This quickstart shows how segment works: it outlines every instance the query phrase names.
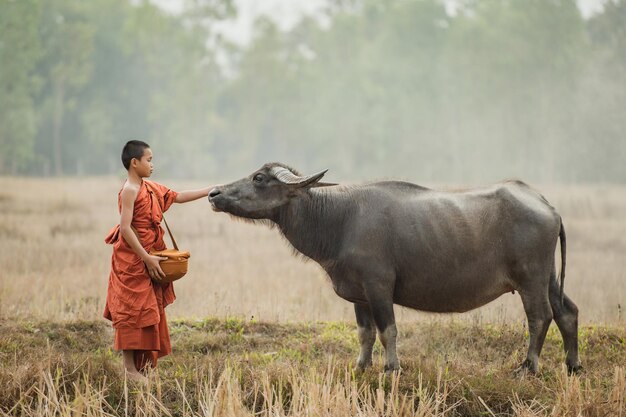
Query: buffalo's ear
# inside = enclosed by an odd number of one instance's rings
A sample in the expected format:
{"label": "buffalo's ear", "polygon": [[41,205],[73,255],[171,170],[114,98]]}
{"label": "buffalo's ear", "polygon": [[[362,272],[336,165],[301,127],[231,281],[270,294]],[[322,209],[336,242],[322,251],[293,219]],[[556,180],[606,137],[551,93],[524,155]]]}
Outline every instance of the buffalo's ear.
{"label": "buffalo's ear", "polygon": [[312,185],[311,184],[311,188],[320,187],[328,187],[340,185],[336,183],[321,182],[317,182]]}

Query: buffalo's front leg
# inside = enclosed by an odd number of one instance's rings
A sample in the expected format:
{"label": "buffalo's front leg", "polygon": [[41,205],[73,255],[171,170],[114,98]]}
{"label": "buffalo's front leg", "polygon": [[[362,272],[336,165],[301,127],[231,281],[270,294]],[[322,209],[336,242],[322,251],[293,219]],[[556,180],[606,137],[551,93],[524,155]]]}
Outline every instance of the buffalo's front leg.
{"label": "buffalo's front leg", "polygon": [[358,330],[358,334],[360,345],[360,353],[357,362],[357,369],[362,370],[372,365],[372,352],[376,337],[376,330],[372,313],[368,305],[362,304],[354,304],[355,313]]}
{"label": "buffalo's front leg", "polygon": [[393,308],[393,302],[391,297],[387,297],[381,294],[371,293],[367,295],[375,324],[378,330],[380,340],[385,350],[385,364],[384,369],[386,373],[400,369],[399,361],[397,356],[396,347],[396,343],[397,331],[395,323],[395,318]]}

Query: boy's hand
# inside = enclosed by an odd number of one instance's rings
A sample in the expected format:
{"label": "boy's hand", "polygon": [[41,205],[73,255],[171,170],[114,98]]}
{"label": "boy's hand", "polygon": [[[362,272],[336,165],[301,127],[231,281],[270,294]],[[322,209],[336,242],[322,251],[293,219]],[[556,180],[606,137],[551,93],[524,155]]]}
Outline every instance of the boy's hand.
{"label": "boy's hand", "polygon": [[144,262],[148,271],[149,276],[153,279],[159,281],[165,278],[165,274],[161,268],[159,264],[160,261],[169,259],[167,257],[163,257],[148,255]]}

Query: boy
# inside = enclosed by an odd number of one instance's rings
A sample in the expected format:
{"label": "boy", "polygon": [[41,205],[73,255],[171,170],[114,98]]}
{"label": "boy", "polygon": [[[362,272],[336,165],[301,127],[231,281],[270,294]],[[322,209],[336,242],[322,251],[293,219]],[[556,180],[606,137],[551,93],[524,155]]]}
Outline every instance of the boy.
{"label": "boy", "polygon": [[111,321],[115,330],[114,349],[123,351],[123,361],[128,377],[135,380],[147,381],[142,372],[147,366],[156,367],[157,359],[170,353],[171,347],[164,308],[175,300],[173,284],[158,282],[164,275],[158,261],[166,259],[148,254],[152,250],[161,250],[166,248],[163,238],[164,233],[160,225],[162,214],[174,203],[184,203],[208,196],[209,188],[179,192],[175,192],[160,184],[146,180],[153,172],[152,151],[147,143],[140,141],[130,141],[124,146],[121,159],[129,174],[118,196],[118,204],[121,216],[119,225],[115,226],[104,241],[114,245],[104,317]]}

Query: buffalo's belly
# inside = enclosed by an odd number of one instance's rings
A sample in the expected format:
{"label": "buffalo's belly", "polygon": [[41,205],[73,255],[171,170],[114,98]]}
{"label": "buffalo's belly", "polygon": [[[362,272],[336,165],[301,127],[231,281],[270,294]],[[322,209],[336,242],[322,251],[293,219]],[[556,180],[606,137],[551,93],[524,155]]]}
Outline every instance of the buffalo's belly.
{"label": "buffalo's belly", "polygon": [[493,271],[489,274],[483,274],[479,275],[465,274],[438,276],[425,276],[417,274],[409,276],[397,277],[394,293],[394,303],[421,311],[436,312],[465,312],[482,306],[492,301],[505,293],[512,291],[513,287],[506,275],[497,271]]}

